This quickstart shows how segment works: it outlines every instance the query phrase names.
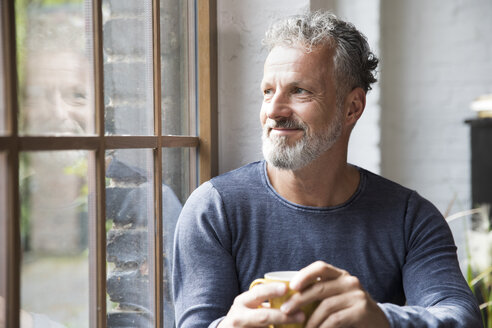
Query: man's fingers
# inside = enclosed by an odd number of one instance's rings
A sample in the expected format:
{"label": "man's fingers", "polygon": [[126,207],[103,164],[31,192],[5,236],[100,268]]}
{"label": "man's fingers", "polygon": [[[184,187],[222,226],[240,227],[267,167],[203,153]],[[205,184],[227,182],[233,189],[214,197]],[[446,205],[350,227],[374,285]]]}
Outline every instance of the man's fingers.
{"label": "man's fingers", "polygon": [[317,301],[324,301],[337,295],[345,294],[349,294],[356,296],[364,297],[365,295],[359,280],[356,277],[348,275],[343,275],[334,280],[322,281],[317,283],[299,293],[295,293],[288,301],[283,304],[281,310],[286,313],[292,313],[297,311],[304,305]]}
{"label": "man's fingers", "polygon": [[258,285],[236,297],[232,306],[228,314],[219,325],[219,327],[259,327],[263,328],[270,325],[296,323],[301,323],[305,321],[305,315],[301,312],[293,312],[288,314],[283,312],[278,309],[274,309],[264,305],[265,300],[285,295],[288,289],[285,283],[269,283]]}
{"label": "man's fingers", "polygon": [[306,325],[306,328],[310,328],[321,327],[323,323],[333,315],[337,318],[339,312],[343,311],[353,305],[353,297],[350,293],[348,294],[342,294],[331,297],[326,299],[321,302],[310,318]]}
{"label": "man's fingers", "polygon": [[298,274],[292,279],[289,285],[291,289],[295,290],[300,291],[304,289],[319,280],[324,281],[335,279],[341,275],[346,273],[345,271],[335,267],[331,265],[321,261],[317,261],[306,267],[300,270]]}
{"label": "man's fingers", "polygon": [[265,284],[261,284],[257,285],[247,292],[240,295],[235,300],[242,303],[247,307],[255,308],[260,306],[264,302],[269,299],[285,295],[287,291],[287,286],[283,283],[269,283]]}
{"label": "man's fingers", "polygon": [[358,322],[358,318],[352,314],[351,309],[347,308],[334,313],[326,320],[322,324],[318,326],[308,326],[311,327],[327,328],[346,327],[351,327],[355,326]]}
{"label": "man's fingers", "polygon": [[296,323],[301,323],[305,321],[305,314],[299,311],[287,314],[278,309],[274,309],[264,305],[264,301],[268,299],[285,295],[288,289],[285,283],[268,283],[258,285],[236,297],[232,307],[223,323],[225,327],[233,326],[244,327],[266,327],[270,325]]}
{"label": "man's fingers", "polygon": [[254,311],[254,315],[248,315],[243,317],[243,321],[241,321],[241,325],[251,327],[266,327],[269,325],[274,325],[294,323],[301,323],[305,321],[305,316],[303,312],[298,312],[294,314],[288,315],[276,309],[261,308],[249,311]]}
{"label": "man's fingers", "polygon": [[340,294],[345,290],[345,287],[340,284],[338,280],[332,280],[330,281],[317,283],[310,288],[305,290],[301,293],[297,293],[293,294],[287,302],[285,302],[281,308],[282,312],[289,313],[295,312],[302,306],[316,301],[320,301],[329,297]]}

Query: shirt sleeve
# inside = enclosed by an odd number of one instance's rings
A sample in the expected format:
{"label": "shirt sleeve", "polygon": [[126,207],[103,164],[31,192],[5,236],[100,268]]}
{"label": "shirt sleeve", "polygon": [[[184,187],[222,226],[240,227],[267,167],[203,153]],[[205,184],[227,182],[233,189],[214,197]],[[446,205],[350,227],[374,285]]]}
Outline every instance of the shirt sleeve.
{"label": "shirt sleeve", "polygon": [[184,206],[179,218],[175,235],[173,270],[173,287],[175,307],[176,324],[177,328],[196,327],[216,327],[221,318],[225,316],[239,291],[234,259],[231,253],[231,238],[222,201],[219,194],[209,181],[194,191]]}
{"label": "shirt sleeve", "polygon": [[405,262],[402,269],[402,280],[407,302],[406,306],[399,306],[387,303],[379,305],[389,320],[392,328],[427,327],[483,327],[477,302],[461,273],[456,254],[456,247],[450,230],[445,220],[435,207],[417,194],[413,193],[409,198],[405,222],[405,240],[407,252]]}

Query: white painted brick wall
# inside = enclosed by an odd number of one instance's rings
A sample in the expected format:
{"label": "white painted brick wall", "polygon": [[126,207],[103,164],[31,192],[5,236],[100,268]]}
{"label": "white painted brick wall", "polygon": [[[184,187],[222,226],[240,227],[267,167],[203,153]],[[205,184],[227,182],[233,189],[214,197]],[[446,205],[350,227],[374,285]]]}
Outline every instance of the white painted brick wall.
{"label": "white painted brick wall", "polygon": [[404,1],[382,0],[382,30],[381,35],[383,64],[381,77],[382,125],[381,151],[382,155],[382,174],[419,192],[431,200],[443,213],[455,197],[451,212],[470,208],[470,162],[469,129],[463,121],[475,115],[469,109],[470,102],[479,95],[492,92],[492,2],[488,0],[424,0]]}

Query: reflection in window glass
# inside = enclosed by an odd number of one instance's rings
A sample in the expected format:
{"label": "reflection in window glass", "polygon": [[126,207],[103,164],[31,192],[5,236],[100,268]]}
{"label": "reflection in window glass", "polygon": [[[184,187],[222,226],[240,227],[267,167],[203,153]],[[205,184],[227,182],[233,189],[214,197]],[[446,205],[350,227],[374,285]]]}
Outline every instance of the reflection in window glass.
{"label": "reflection in window glass", "polygon": [[119,1],[103,0],[103,31],[104,71],[105,117],[105,134],[130,135],[153,135],[153,74],[152,51],[152,5],[151,0],[135,1]]}
{"label": "reflection in window glass", "polygon": [[189,36],[194,30],[189,28],[189,23],[194,21],[192,4],[195,1],[170,0],[160,0],[161,14],[161,80],[162,101],[161,105],[162,111],[162,126],[164,135],[187,135],[194,134],[193,128],[190,124],[190,109],[193,110],[195,105],[194,93],[194,72],[192,63],[194,58],[194,38]]}
{"label": "reflection in window glass", "polygon": [[7,168],[6,159],[6,154],[0,151],[0,328],[5,328],[5,323],[3,319],[6,317],[5,310],[6,283],[6,248],[6,225],[7,209],[6,192],[7,184],[6,186],[7,176],[6,172]]}
{"label": "reflection in window glass", "polygon": [[21,231],[22,253],[21,282],[21,307],[41,320],[58,323],[68,327],[88,327],[89,314],[88,230],[88,151],[59,151],[57,152],[31,152],[22,154],[19,178],[21,203]]}
{"label": "reflection in window glass", "polygon": [[152,247],[154,209],[153,180],[153,150],[132,150],[107,151],[107,161],[106,173],[107,183],[106,187],[107,255],[108,268],[107,275],[108,312],[107,327],[154,327],[154,308],[153,297],[154,293],[152,265],[154,257]]}
{"label": "reflection in window glass", "polygon": [[84,11],[84,0],[67,0],[51,1],[47,0],[31,1],[16,0],[15,4],[16,8],[16,23],[18,54],[19,102],[20,109],[19,130],[22,134],[51,135],[76,135],[93,133],[93,119],[94,113],[92,97],[91,66],[89,46],[91,41],[87,24],[90,24],[90,13]]}
{"label": "reflection in window glass", "polygon": [[190,183],[192,179],[190,175],[192,165],[190,153],[195,151],[194,149],[186,148],[163,148],[162,165],[163,179],[164,183],[172,189],[180,201],[184,204],[190,193]]}
{"label": "reflection in window glass", "polygon": [[174,318],[174,310],[171,293],[171,269],[174,231],[181,208],[189,195],[190,191],[190,149],[186,148],[163,148],[163,182],[162,197],[163,237],[163,245],[164,257],[163,261],[164,287],[164,328],[173,328],[171,317]]}

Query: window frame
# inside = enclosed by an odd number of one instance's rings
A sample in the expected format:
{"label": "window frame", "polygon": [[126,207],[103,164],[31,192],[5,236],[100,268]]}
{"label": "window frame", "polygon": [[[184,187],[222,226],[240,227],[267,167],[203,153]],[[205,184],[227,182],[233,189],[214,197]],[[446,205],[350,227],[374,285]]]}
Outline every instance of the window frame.
{"label": "window frame", "polygon": [[154,294],[155,327],[163,327],[163,290],[162,197],[162,157],[163,147],[196,148],[199,184],[218,174],[217,97],[217,5],[216,0],[195,0],[196,20],[194,24],[196,39],[196,85],[198,118],[197,122],[198,136],[182,136],[162,135],[161,117],[160,0],[152,0],[153,66],[154,136],[106,136],[104,122],[102,12],[102,0],[92,0],[93,68],[95,123],[95,136],[19,136],[17,114],[18,112],[17,89],[15,19],[14,0],[5,0],[0,3],[2,48],[4,89],[4,101],[6,129],[7,133],[0,136],[0,151],[7,154],[7,216],[4,220],[7,239],[0,242],[0,246],[8,250],[5,258],[6,267],[0,275],[6,285],[5,306],[5,327],[19,327],[20,297],[20,268],[21,262],[19,175],[19,154],[23,151],[87,150],[94,152],[92,163],[96,171],[89,176],[89,184],[94,186],[95,197],[92,217],[94,229],[89,232],[92,239],[89,246],[98,250],[89,258],[89,327],[106,328],[106,279],[105,156],[106,150],[140,148],[153,149],[154,167],[154,220],[151,224],[157,237],[152,242],[154,253],[152,272],[154,279],[152,283]]}

